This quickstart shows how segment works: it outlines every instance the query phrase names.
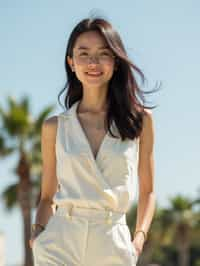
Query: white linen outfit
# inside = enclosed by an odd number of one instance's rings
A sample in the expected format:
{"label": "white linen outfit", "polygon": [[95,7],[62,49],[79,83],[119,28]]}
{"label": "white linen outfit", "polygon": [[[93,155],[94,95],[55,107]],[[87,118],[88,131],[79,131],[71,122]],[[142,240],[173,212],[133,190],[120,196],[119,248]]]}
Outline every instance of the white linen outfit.
{"label": "white linen outfit", "polygon": [[[133,186],[137,177],[138,156],[139,148],[139,138],[123,141],[120,139],[114,138],[107,132],[101,143],[99,150],[95,159],[88,140],[77,116],[77,108],[80,100],[72,105],[68,110],[58,115],[58,123],[56,141],[56,171],[59,185],[57,191],[54,196],[53,201],[58,207],[54,215],[50,217],[45,230],[37,236],[33,244],[34,266],[58,266],[62,265],[69,266],[135,266],[138,259],[135,249],[131,242],[131,236],[126,221],[126,215],[133,197]],[[115,134],[120,135],[113,121],[112,128]]]}

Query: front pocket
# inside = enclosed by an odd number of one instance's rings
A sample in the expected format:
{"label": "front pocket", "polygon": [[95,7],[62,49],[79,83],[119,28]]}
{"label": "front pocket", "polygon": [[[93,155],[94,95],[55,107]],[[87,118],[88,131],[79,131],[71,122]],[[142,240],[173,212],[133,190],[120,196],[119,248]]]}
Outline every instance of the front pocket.
{"label": "front pocket", "polygon": [[138,259],[137,252],[133,244],[131,242],[131,254],[134,258],[134,262],[137,263]]}
{"label": "front pocket", "polygon": [[127,244],[130,249],[129,248],[130,255],[134,258],[134,262],[136,263],[138,259],[137,251],[136,251],[135,247],[132,242],[131,239],[131,237],[128,225],[126,224],[121,226],[125,227],[124,228],[125,230],[124,234],[125,233],[127,241]]}
{"label": "front pocket", "polygon": [[34,245],[35,241],[37,241],[46,230],[45,228],[44,230],[39,233],[34,239],[33,243]]}
{"label": "front pocket", "polygon": [[47,230],[49,230],[50,226],[52,223],[55,217],[53,214],[49,219],[46,225],[44,230],[39,233],[35,238],[33,242],[33,246],[36,240],[37,242],[41,237],[47,233]]}
{"label": "front pocket", "polygon": [[137,258],[136,253],[133,247],[132,246],[129,236],[130,234],[126,225],[118,224],[117,225],[115,228],[114,243],[114,244],[117,253],[124,261],[124,265],[133,266],[135,266],[137,262]]}

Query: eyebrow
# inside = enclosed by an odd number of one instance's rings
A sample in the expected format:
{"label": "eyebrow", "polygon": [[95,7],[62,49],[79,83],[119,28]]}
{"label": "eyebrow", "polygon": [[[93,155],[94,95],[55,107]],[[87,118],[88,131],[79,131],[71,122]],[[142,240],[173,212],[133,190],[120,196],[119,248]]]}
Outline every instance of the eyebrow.
{"label": "eyebrow", "polygon": [[[81,50],[88,50],[91,48],[84,46],[80,46],[76,49]],[[97,48],[99,49],[109,49],[109,47],[107,46],[103,46],[101,47]]]}

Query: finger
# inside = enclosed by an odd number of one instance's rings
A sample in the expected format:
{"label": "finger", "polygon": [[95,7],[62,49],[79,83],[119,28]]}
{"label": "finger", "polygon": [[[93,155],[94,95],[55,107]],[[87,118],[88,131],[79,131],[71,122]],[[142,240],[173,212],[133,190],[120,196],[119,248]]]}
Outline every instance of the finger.
{"label": "finger", "polygon": [[33,240],[31,238],[29,241],[30,248],[32,248],[33,244]]}

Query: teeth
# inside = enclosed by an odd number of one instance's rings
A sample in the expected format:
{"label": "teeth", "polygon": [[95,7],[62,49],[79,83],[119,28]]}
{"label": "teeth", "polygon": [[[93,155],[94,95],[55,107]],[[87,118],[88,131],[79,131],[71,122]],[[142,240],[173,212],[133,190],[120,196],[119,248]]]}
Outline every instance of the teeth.
{"label": "teeth", "polygon": [[102,73],[100,72],[87,72],[87,74],[92,75],[100,75]]}

